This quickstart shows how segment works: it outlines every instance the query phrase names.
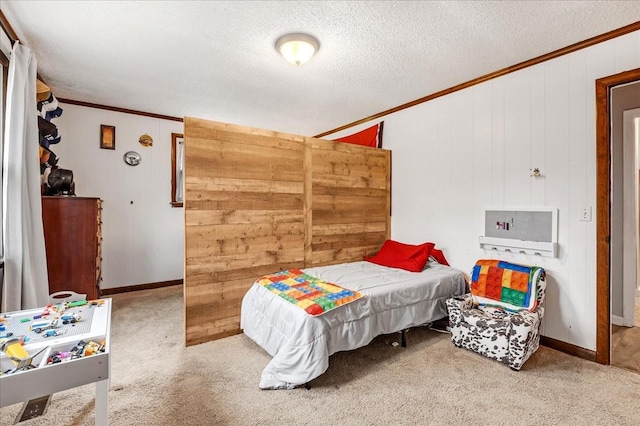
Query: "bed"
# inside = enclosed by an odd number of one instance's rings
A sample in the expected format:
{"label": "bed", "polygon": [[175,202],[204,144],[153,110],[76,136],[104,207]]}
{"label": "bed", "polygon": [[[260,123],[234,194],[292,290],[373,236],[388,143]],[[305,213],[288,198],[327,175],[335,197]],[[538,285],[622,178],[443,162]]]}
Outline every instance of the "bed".
{"label": "bed", "polygon": [[464,294],[466,287],[465,277],[459,270],[439,264],[432,257],[421,272],[411,272],[363,261],[321,267],[305,268],[303,272],[347,289],[360,292],[364,297],[317,316],[313,316],[268,290],[256,282],[243,297],[241,308],[241,327],[246,335],[254,341],[273,357],[263,371],[259,386],[263,389],[290,389],[306,384],[326,371],[330,355],[340,351],[352,350],[366,345],[376,336],[400,331],[447,317],[445,299]]}

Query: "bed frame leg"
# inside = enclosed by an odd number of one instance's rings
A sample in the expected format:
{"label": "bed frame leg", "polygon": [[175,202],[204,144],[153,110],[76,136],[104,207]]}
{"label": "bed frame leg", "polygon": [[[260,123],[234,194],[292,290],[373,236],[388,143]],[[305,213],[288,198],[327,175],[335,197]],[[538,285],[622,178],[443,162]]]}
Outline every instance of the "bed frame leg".
{"label": "bed frame leg", "polygon": [[312,389],[311,388],[311,386],[309,382],[305,383],[304,387],[308,390]]}
{"label": "bed frame leg", "polygon": [[406,329],[403,329],[401,333],[401,346],[405,348],[407,347],[406,338]]}

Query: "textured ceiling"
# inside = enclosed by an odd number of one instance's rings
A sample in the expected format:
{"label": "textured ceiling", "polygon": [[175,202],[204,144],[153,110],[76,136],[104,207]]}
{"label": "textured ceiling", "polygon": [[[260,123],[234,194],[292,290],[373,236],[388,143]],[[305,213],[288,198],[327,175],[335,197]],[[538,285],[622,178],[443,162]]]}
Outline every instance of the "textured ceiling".
{"label": "textured ceiling", "polygon": [[[2,0],[0,7],[23,43],[35,50],[39,72],[58,97],[173,116],[191,116],[306,135],[316,134],[342,125],[640,20],[640,1],[434,1],[430,2],[300,1],[207,1],[110,1],[104,2],[16,1]],[[315,36],[321,43],[320,51],[305,65],[297,68],[283,60],[274,49],[275,39],[288,32],[306,32]]]}

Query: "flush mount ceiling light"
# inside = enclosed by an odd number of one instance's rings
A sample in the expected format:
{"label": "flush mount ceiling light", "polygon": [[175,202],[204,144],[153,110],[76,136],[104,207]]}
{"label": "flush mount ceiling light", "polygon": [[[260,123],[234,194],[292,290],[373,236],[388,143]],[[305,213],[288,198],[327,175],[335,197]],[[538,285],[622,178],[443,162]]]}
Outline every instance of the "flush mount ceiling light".
{"label": "flush mount ceiling light", "polygon": [[319,48],[319,43],[314,37],[307,34],[299,33],[294,33],[281,36],[276,42],[275,46],[277,51],[289,62],[298,66],[307,62],[315,53]]}

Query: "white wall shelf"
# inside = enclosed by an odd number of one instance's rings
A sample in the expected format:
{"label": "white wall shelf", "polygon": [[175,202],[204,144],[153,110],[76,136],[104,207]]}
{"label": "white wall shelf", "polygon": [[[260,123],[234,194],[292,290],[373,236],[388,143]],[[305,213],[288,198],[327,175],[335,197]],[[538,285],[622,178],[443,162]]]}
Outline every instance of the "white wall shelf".
{"label": "white wall shelf", "polygon": [[488,237],[480,236],[479,240],[481,248],[487,250],[526,255],[532,255],[548,257],[557,257],[557,243],[553,242],[545,242],[518,240],[503,238]]}

